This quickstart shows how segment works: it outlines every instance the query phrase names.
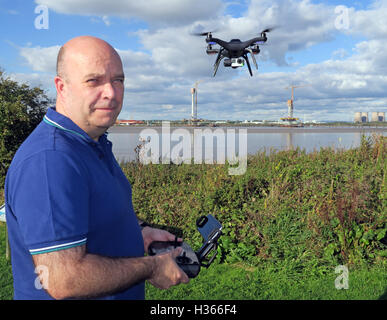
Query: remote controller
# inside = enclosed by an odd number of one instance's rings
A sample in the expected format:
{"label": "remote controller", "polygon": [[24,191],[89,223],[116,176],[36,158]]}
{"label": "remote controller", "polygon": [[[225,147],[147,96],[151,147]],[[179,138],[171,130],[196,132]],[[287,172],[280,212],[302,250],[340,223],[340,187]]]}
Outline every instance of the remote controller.
{"label": "remote controller", "polygon": [[[211,215],[203,216],[198,219],[196,223],[198,229],[204,239],[204,245],[195,253],[190,246],[185,242],[180,242],[175,239],[175,241],[155,241],[151,243],[148,249],[148,255],[155,255],[171,251],[178,247],[182,247],[182,253],[176,258],[176,262],[182,270],[186,273],[189,278],[194,278],[199,274],[201,266],[208,268],[215,258],[217,253],[217,242],[221,234],[222,225]],[[206,264],[204,262],[211,251],[215,251],[213,255]]]}
{"label": "remote controller", "polygon": [[163,253],[171,251],[178,247],[182,247],[182,253],[176,258],[176,262],[179,266],[188,276],[188,277],[193,278],[197,276],[200,271],[200,264],[196,254],[186,242],[170,241],[155,241],[151,243],[148,251],[149,255],[154,255]]}

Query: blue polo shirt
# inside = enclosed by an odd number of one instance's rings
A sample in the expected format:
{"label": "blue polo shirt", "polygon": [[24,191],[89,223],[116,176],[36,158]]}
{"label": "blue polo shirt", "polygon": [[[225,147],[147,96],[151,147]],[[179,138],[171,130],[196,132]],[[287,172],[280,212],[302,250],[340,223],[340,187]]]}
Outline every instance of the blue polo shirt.
{"label": "blue polo shirt", "polygon": [[[86,245],[87,253],[111,257],[140,257],[144,255],[144,246],[141,231],[132,204],[131,186],[114,157],[112,151],[112,144],[107,138],[107,134],[102,135],[97,142],[93,140],[70,119],[50,108],[41,122],[19,148],[8,170],[5,184],[6,214],[11,252],[15,299],[51,299],[47,292],[39,286],[32,255],[67,249],[75,246]],[[144,299],[144,281],[124,291],[111,296],[104,297],[104,299]]]}

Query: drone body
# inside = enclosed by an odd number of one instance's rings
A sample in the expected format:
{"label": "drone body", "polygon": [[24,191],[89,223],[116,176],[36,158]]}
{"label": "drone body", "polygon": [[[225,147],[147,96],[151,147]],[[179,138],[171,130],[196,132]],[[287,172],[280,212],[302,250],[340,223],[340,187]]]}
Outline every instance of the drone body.
{"label": "drone body", "polygon": [[[267,39],[266,33],[272,31],[272,27],[271,29],[267,29],[261,32],[261,36],[243,42],[239,39],[233,39],[228,42],[217,38],[212,37],[212,33],[208,32],[195,34],[201,36],[206,36],[207,49],[206,51],[208,55],[213,55],[217,54],[216,60],[214,64],[214,71],[213,76],[215,76],[221,61],[224,59],[224,66],[234,68],[243,67],[245,62],[246,62],[250,75],[253,76],[250,63],[248,57],[249,52],[257,70],[258,66],[256,61],[255,56],[260,53],[259,45],[265,43]],[[212,45],[218,45],[222,48],[218,49],[214,49]]]}

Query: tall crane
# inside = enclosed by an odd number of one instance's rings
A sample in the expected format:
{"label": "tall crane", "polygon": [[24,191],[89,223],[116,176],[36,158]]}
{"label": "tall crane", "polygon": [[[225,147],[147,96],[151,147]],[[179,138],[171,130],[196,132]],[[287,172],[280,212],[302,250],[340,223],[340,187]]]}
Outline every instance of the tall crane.
{"label": "tall crane", "polygon": [[192,99],[192,106],[191,117],[191,121],[197,121],[197,95],[198,87],[199,83],[203,82],[203,80],[197,80],[194,85],[191,89]]}
{"label": "tall crane", "polygon": [[287,101],[288,107],[288,117],[286,118],[281,118],[281,120],[294,121],[298,120],[296,117],[295,119],[293,115],[294,107],[294,89],[299,88],[306,87],[310,85],[298,85],[300,86],[291,85],[291,86],[284,88],[287,89],[291,89],[291,99]]}

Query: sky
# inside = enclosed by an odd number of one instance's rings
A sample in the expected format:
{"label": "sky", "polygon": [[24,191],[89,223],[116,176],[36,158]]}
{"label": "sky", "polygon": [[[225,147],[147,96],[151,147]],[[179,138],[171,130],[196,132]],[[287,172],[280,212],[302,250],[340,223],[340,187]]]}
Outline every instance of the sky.
{"label": "sky", "polygon": [[[301,86],[295,90],[294,115],[305,121],[353,121],[355,112],[387,112],[387,52],[385,45],[387,38],[387,0],[368,0],[364,1],[332,0],[155,0],[140,1],[128,0],[0,0],[0,68],[12,79],[42,88],[54,100],[56,95],[54,83],[56,57],[60,46],[72,38],[82,35],[96,36],[109,42],[121,56],[126,77],[124,103],[119,119],[160,120],[188,119],[191,115],[191,89],[198,80],[198,118],[216,120],[276,120],[287,115],[287,101],[291,95],[290,85]],[[278,28],[267,34],[268,40],[257,57],[259,71],[252,65],[253,77],[250,77],[247,67],[233,69],[220,66],[216,77],[211,76],[216,56],[207,56],[205,37],[195,37],[191,33],[217,30],[213,35],[227,41],[237,38],[243,41],[260,35],[261,30],[274,26]]]}

